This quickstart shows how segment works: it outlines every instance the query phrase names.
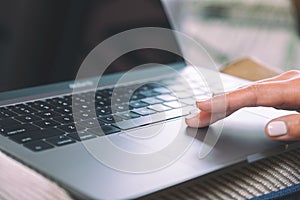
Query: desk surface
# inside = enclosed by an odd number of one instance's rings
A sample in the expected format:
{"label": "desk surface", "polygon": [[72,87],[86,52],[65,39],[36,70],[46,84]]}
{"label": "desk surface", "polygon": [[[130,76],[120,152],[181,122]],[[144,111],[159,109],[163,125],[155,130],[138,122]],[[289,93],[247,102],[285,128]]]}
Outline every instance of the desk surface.
{"label": "desk surface", "polygon": [[66,192],[54,183],[29,168],[7,156],[4,153],[0,152],[0,199],[8,199],[15,200],[24,199],[22,200],[46,199],[67,200],[71,200],[71,199]]}

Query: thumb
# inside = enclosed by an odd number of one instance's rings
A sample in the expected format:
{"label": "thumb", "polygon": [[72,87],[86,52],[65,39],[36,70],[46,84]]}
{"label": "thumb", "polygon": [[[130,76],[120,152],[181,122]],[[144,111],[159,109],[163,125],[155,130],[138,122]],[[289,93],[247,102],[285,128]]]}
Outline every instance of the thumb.
{"label": "thumb", "polygon": [[269,138],[276,140],[281,140],[285,141],[290,140],[300,140],[300,114],[290,114],[292,115],[283,116],[272,120],[266,125],[265,130],[266,133]]}

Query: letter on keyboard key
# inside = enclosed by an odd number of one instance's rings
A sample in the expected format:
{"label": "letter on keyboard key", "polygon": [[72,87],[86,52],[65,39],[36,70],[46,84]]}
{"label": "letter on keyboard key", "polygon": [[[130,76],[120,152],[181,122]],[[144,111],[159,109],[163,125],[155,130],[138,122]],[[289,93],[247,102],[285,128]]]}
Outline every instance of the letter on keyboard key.
{"label": "letter on keyboard key", "polygon": [[68,124],[56,127],[64,131],[65,132],[70,133],[80,131],[84,129],[84,127],[82,127],[79,125],[75,126],[75,124],[73,123],[69,123],[71,124]]}
{"label": "letter on keyboard key", "polygon": [[95,138],[97,137],[93,134],[86,131],[83,131],[79,132],[78,133],[76,132],[67,134],[67,136],[72,138],[78,141],[88,140],[89,139]]}
{"label": "letter on keyboard key", "polygon": [[60,125],[61,124],[50,119],[45,119],[47,120],[44,120],[33,122],[33,124],[42,128],[48,128]]}
{"label": "letter on keyboard key", "polygon": [[42,120],[41,118],[31,114],[29,115],[24,115],[16,117],[14,118],[17,120],[24,123],[32,122]]}
{"label": "letter on keyboard key", "polygon": [[52,136],[62,135],[64,132],[55,128],[49,128],[47,129],[32,131],[21,134],[14,135],[9,138],[18,143],[24,143],[28,142],[45,138],[54,137]]}
{"label": "letter on keyboard key", "polygon": [[38,127],[31,124],[20,124],[22,125],[12,126],[13,127],[0,128],[0,133],[1,133],[6,136],[10,136],[19,134],[23,134],[29,132],[33,132],[31,131],[40,129]]}
{"label": "letter on keyboard key", "polygon": [[46,111],[44,112],[36,113],[36,115],[40,117],[45,119],[59,117],[61,116],[61,114],[53,111]]}
{"label": "letter on keyboard key", "polygon": [[58,135],[60,136],[56,136],[46,139],[46,141],[56,146],[61,146],[77,142],[75,140],[64,135]]}

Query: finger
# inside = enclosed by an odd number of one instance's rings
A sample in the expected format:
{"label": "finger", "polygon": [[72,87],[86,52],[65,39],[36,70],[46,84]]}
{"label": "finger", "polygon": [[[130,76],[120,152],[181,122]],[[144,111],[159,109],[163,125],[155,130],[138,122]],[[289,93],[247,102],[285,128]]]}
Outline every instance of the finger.
{"label": "finger", "polygon": [[269,78],[258,81],[256,82],[259,83],[263,83],[277,81],[286,80],[292,78],[299,77],[300,75],[300,71],[296,70],[291,70],[286,72],[285,72],[276,76]]}
{"label": "finger", "polygon": [[[219,95],[211,99],[211,102],[207,102],[203,101],[196,103],[199,108],[209,112],[211,111],[211,105],[216,104],[214,107],[214,112],[219,112],[226,107],[226,111],[227,110],[233,111],[242,107],[249,106],[270,106],[282,109],[293,109],[299,107],[298,101],[294,104],[294,100],[297,93],[294,88],[292,83],[298,81],[294,86],[298,87],[299,83],[300,71],[296,70],[292,70],[274,77],[253,83],[253,84],[222,95]],[[227,104],[223,103],[227,99]],[[288,95],[280,95],[284,93]],[[234,105],[237,107],[231,106],[229,105]],[[258,97],[256,99],[255,95]],[[257,100],[259,102],[254,102]]]}
{"label": "finger", "polygon": [[202,101],[197,101],[196,104],[199,109],[206,112],[215,112],[213,113],[222,112],[226,112],[231,113],[239,109],[244,107],[263,106],[271,106],[271,107],[283,105],[288,97],[284,94],[288,92],[286,89],[286,85],[281,82],[271,82],[269,83],[255,83],[249,86],[230,92],[220,95],[218,95],[210,99]]}
{"label": "finger", "polygon": [[199,128],[206,127],[211,124],[223,118],[232,113],[224,113],[226,114],[220,113],[213,113],[201,111],[197,111],[199,112],[194,112],[187,116],[185,119],[186,124],[191,127]]}
{"label": "finger", "polygon": [[267,125],[266,124],[265,131],[268,137],[275,140],[280,140],[284,141],[293,140],[299,140],[300,138],[300,114],[294,114],[290,115],[284,116],[271,120]]}

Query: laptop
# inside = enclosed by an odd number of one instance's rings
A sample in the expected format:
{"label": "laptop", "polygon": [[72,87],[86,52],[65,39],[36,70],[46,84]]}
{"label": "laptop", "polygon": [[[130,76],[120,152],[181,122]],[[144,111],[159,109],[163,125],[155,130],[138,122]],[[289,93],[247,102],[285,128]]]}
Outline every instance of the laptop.
{"label": "laptop", "polygon": [[[0,143],[1,151],[57,182],[72,194],[79,198],[92,199],[120,199],[137,198],[241,162],[251,162],[267,156],[272,152],[281,152],[287,147],[285,143],[269,140],[264,133],[264,125],[272,118],[289,112],[267,108],[245,108],[223,120],[203,129],[188,128],[184,122],[184,117],[194,108],[196,98],[206,98],[212,95],[211,85],[221,80],[226,91],[249,82],[223,74],[216,73],[213,66],[192,66],[181,53],[181,48],[178,38],[189,39],[182,34],[173,31],[163,4],[159,0],[105,1],[84,0],[72,1],[27,1],[1,1],[0,11],[0,93]],[[144,48],[135,48],[134,44],[143,44],[148,41]],[[165,49],[154,48],[155,44],[169,47]],[[153,47],[149,39],[153,38]]]}

